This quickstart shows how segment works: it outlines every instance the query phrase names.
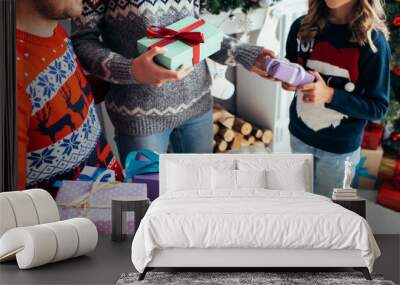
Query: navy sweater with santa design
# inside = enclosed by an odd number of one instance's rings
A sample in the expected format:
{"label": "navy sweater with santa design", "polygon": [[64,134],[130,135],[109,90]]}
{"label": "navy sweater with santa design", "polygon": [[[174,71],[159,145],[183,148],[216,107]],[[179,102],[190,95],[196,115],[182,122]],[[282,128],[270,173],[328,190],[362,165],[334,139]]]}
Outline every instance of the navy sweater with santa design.
{"label": "navy sweater with santa design", "polygon": [[300,17],[293,24],[290,30],[286,47],[286,56],[289,61],[298,63],[307,69],[318,71],[330,87],[334,88],[334,94],[330,104],[316,104],[304,103],[302,92],[297,92],[290,106],[290,120],[289,129],[292,135],[309,145],[322,150],[334,153],[348,153],[357,150],[361,143],[363,130],[367,121],[372,121],[381,119],[387,111],[389,98],[390,49],[383,33],[379,31],[372,32],[372,40],[377,49],[377,53],[373,51],[370,45],[360,46],[350,42],[351,33],[347,25],[328,24],[314,39],[307,43],[300,43],[298,36],[301,19]]}

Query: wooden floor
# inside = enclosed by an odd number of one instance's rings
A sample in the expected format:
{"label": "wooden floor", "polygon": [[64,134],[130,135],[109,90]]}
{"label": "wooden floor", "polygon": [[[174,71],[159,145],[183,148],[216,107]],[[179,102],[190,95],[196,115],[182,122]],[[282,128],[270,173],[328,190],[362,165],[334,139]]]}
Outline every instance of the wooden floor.
{"label": "wooden floor", "polygon": [[[77,258],[28,270],[19,270],[15,262],[4,263],[0,265],[0,285],[23,284],[102,284],[115,284],[121,274],[125,272],[132,272],[134,269],[130,257],[130,253],[131,239],[121,243],[115,243],[111,241],[109,237],[100,237],[98,246],[96,250],[88,256],[79,257]],[[383,274],[385,278],[393,281],[398,284],[400,280],[400,235],[377,235],[376,239],[382,252],[382,256],[376,261],[375,265],[374,272]]]}

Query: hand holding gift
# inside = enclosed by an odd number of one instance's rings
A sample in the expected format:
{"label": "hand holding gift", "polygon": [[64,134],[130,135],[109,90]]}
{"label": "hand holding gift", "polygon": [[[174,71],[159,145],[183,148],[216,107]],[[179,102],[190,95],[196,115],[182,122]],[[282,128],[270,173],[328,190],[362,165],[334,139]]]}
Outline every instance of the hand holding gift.
{"label": "hand holding gift", "polygon": [[326,84],[324,80],[318,72],[314,71],[310,71],[310,73],[314,75],[316,79],[316,81],[312,83],[310,83],[300,87],[298,90],[300,90],[304,95],[302,100],[306,103],[318,104],[331,103],[334,92],[334,89],[330,87]]}
{"label": "hand holding gift", "polygon": [[132,72],[135,76],[135,78],[138,82],[159,87],[163,84],[169,81],[173,81],[180,80],[190,74],[194,67],[189,67],[187,68],[182,65],[177,71],[173,71],[165,68],[155,63],[154,58],[159,55],[163,54],[167,51],[166,48],[155,47],[144,53],[132,61]]}
{"label": "hand holding gift", "polygon": [[[189,74],[193,70],[190,67],[197,64],[220,50],[223,39],[223,32],[219,29],[203,21],[190,16],[181,20],[166,27],[160,26],[154,26],[147,28],[147,36],[137,41],[138,51],[143,54],[133,61],[132,68],[133,73],[138,81],[142,83],[159,86],[168,81],[180,80]],[[266,58],[275,57],[274,53],[268,49],[263,49],[251,70],[261,76],[270,79],[272,79],[264,69]]]}
{"label": "hand holding gift", "polygon": [[284,83],[288,90],[289,91],[294,91],[297,89],[296,87],[310,83],[311,83],[315,80],[314,76],[306,71],[301,65],[294,63],[288,61],[284,59],[278,59],[271,57],[267,57],[264,62],[263,69],[268,76],[273,78]]}
{"label": "hand holding gift", "polygon": [[189,67],[199,63],[199,62],[220,50],[223,38],[223,32],[219,29],[209,24],[202,20],[190,16],[182,19],[168,26],[152,26],[147,29],[147,36],[137,41],[137,46],[138,50],[142,55],[154,51],[151,55],[151,61],[155,60],[156,63],[172,71],[178,70],[182,65]]}
{"label": "hand holding gift", "polygon": [[276,56],[274,52],[270,50],[266,49],[263,49],[257,60],[250,70],[250,71],[255,73],[262,77],[266,78],[270,80],[278,80],[269,74],[265,68],[266,62],[270,59],[274,59]]}
{"label": "hand holding gift", "polygon": [[328,86],[319,73],[315,71],[311,71],[307,72],[303,67],[297,64],[290,63],[276,59],[270,58],[267,59],[265,69],[267,74],[273,77],[274,79],[282,82],[282,88],[287,91],[300,91],[304,94],[303,99],[305,103],[318,104],[331,103],[334,92],[334,89]]}

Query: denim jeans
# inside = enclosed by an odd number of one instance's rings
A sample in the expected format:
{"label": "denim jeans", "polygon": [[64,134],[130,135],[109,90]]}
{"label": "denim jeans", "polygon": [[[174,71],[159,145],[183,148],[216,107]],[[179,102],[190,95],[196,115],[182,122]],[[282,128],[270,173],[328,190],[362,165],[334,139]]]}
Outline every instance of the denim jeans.
{"label": "denim jeans", "polygon": [[212,142],[213,137],[212,128],[212,112],[209,111],[183,123],[175,128],[166,129],[162,132],[144,136],[138,136],[123,134],[116,134],[115,138],[121,162],[124,164],[127,156],[131,151],[143,149],[148,149],[160,153],[166,153],[170,142],[175,153],[211,153],[213,149]]}
{"label": "denim jeans", "polygon": [[338,188],[342,187],[344,175],[344,163],[347,157],[349,157],[353,163],[354,169],[360,159],[360,148],[353,152],[342,154],[338,154],[325,151],[313,147],[306,144],[299,139],[291,135],[290,140],[292,152],[297,153],[306,153],[313,154],[314,158],[314,193],[330,197],[332,196],[333,188]]}

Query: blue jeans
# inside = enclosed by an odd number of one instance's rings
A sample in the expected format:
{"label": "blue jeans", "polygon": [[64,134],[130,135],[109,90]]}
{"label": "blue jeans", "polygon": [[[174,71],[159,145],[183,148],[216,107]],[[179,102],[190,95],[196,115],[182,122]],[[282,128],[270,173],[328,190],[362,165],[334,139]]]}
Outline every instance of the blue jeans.
{"label": "blue jeans", "polygon": [[116,134],[115,138],[121,162],[125,165],[125,161],[127,156],[131,151],[143,149],[148,149],[160,153],[166,153],[170,142],[175,153],[211,153],[213,149],[212,142],[213,138],[212,127],[212,112],[209,111],[183,123],[175,128],[166,129],[162,132],[144,136],[138,136],[123,134]]}
{"label": "blue jeans", "polygon": [[347,157],[349,157],[353,163],[354,167],[357,165],[360,159],[360,148],[353,152],[342,154],[338,154],[324,151],[306,144],[299,139],[291,135],[290,140],[292,152],[297,153],[306,153],[313,154],[314,158],[314,193],[330,197],[332,196],[333,188],[338,188],[342,187],[344,175],[344,163]]}

